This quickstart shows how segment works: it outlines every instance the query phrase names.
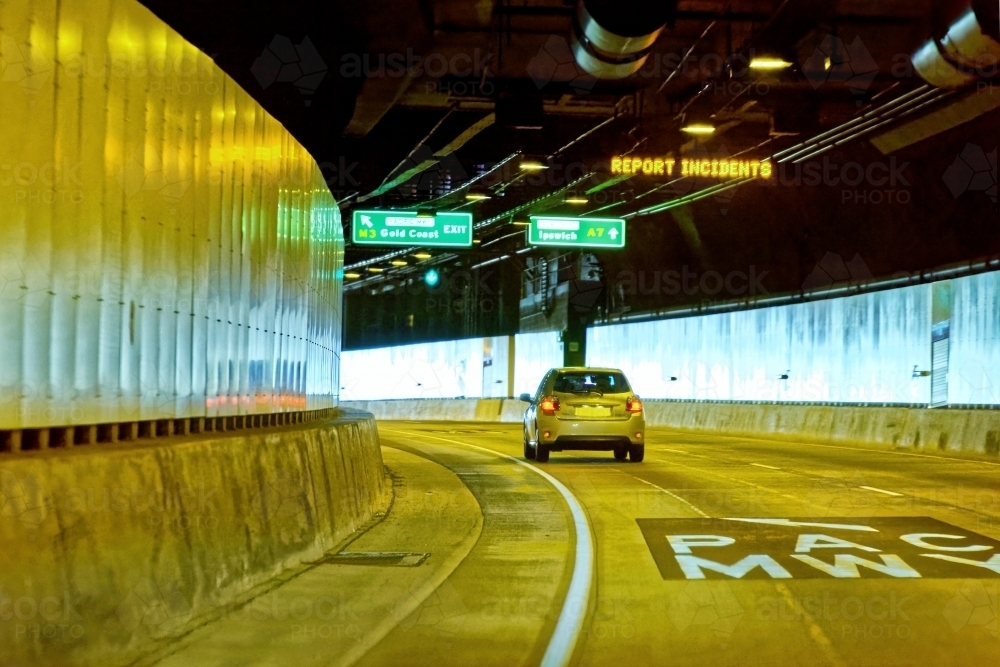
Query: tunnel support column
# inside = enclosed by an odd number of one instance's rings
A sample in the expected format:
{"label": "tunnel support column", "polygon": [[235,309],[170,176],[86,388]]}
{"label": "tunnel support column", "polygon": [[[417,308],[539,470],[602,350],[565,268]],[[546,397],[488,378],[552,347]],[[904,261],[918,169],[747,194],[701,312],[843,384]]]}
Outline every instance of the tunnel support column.
{"label": "tunnel support column", "polygon": [[563,348],[563,363],[565,367],[586,366],[586,320],[571,316],[568,321],[566,329],[562,332],[560,337]]}

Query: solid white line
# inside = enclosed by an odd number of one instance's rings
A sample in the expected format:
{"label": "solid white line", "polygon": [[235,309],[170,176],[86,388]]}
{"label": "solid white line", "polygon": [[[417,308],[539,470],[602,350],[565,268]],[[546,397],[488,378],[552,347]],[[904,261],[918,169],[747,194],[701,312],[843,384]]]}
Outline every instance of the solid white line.
{"label": "solid white line", "polygon": [[755,463],[750,463],[750,465],[754,466],[768,469],[773,470],[781,470],[781,468],[773,466],[763,464]]}
{"label": "solid white line", "polygon": [[544,471],[517,458],[486,448],[454,440],[418,433],[395,431],[407,435],[433,439],[475,449],[507,459],[532,471],[546,479],[562,496],[572,514],[576,538],[576,545],[573,572],[560,615],[541,662],[541,667],[564,667],[570,663],[576,645],[579,639],[587,613],[593,576],[593,560],[594,548],[591,530],[585,513],[574,495],[558,480]]}
{"label": "solid white line", "polygon": [[891,496],[898,497],[903,497],[903,494],[874,487],[866,486],[860,486],[859,488]]}
{"label": "solid white line", "polygon": [[846,663],[837,654],[830,640],[808,610],[804,607],[802,603],[783,582],[776,582],[775,586],[791,610],[798,612],[798,616],[804,620],[808,628],[810,636],[826,656],[828,662],[838,667],[846,667]]}
{"label": "solid white line", "polygon": [[664,451],[681,454],[688,454],[688,452],[667,448],[663,447],[664,448],[659,448],[663,451]]}

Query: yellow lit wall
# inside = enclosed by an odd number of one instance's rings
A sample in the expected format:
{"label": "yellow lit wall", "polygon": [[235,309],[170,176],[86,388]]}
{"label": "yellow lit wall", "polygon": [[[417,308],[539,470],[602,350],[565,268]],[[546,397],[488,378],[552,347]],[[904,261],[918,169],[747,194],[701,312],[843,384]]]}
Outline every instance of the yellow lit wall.
{"label": "yellow lit wall", "polygon": [[208,58],[134,0],[40,0],[0,3],[0,429],[316,409],[336,405],[340,343],[343,237],[339,212],[314,160],[290,134]]}

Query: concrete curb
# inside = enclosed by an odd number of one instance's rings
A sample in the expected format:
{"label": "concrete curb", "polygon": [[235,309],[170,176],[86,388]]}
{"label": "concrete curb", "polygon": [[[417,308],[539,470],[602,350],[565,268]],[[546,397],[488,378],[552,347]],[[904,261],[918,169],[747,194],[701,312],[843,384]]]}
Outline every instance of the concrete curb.
{"label": "concrete curb", "polygon": [[239,613],[234,605],[245,595],[302,563],[315,560],[371,520],[387,500],[377,427],[371,414],[342,409],[336,419],[311,425],[223,435],[211,434],[166,442],[9,455],[0,464],[3,500],[0,534],[5,565],[0,571],[0,601],[12,610],[16,620],[5,617],[0,630],[11,635],[0,643],[0,664],[66,665],[127,665],[221,613]]}

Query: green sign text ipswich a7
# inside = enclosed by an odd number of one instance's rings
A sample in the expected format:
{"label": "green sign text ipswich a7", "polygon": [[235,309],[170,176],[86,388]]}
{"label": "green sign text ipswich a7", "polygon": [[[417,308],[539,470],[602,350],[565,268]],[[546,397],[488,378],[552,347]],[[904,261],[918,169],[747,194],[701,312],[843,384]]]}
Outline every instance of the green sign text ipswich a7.
{"label": "green sign text ipswich a7", "polygon": [[626,224],[624,219],[594,218],[578,218],[547,216],[530,216],[528,231],[528,244],[536,246],[578,247],[617,249],[625,248],[625,238]]}

